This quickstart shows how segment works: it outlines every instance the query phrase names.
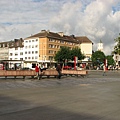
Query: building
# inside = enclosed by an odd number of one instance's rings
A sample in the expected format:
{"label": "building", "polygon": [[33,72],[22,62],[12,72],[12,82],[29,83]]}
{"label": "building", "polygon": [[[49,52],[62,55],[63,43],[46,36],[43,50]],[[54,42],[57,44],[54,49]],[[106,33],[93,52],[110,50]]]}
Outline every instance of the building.
{"label": "building", "polygon": [[103,52],[103,44],[101,40],[100,41],[98,44],[97,50]]}
{"label": "building", "polygon": [[49,31],[43,30],[40,33],[33,35],[24,39],[24,50],[26,55],[25,60],[26,61],[30,63],[36,62],[40,63],[44,63],[47,68],[50,64],[55,62],[54,59],[54,57],[57,52],[62,46],[66,46],[71,48],[71,49],[77,45],[79,44],[79,43],[75,37],[74,35],[69,36],[65,35],[64,34],[63,32],[55,33]]}
{"label": "building", "polygon": [[8,60],[9,58],[9,42],[1,42],[0,45],[0,60]]}
{"label": "building", "polygon": [[76,37],[76,38],[79,42],[79,44],[81,51],[85,56],[85,59],[81,61],[86,61],[87,62],[91,60],[92,52],[93,48],[93,44],[91,40],[90,40],[85,36],[79,36],[81,37]]}
{"label": "building", "polygon": [[21,37],[20,39],[16,39],[9,41],[5,42],[1,42],[0,45],[0,62],[4,64],[4,65],[7,69],[9,68],[11,68],[9,69],[14,68],[15,65],[21,67],[23,67],[24,63],[23,65],[23,57],[24,59],[23,55],[24,51],[23,48],[24,50],[23,44],[23,40]]}
{"label": "building", "polygon": [[[82,52],[86,57],[84,61],[85,62],[90,61],[90,60],[92,53],[92,47],[93,43],[85,36],[81,37],[79,36],[77,37],[73,35],[68,36],[63,34],[65,33],[61,32],[56,33],[44,30],[41,30],[40,32],[34,35],[32,35],[24,39],[20,38],[21,39],[15,39],[12,41],[8,41],[4,46],[3,43],[0,43],[1,45],[1,53],[5,53],[6,52],[2,51],[2,47],[6,49],[7,58],[5,59],[8,59],[10,64],[10,68],[14,67],[15,64],[20,67],[25,67],[34,68],[36,64],[37,63],[44,64],[45,67],[48,67],[55,63],[54,58],[55,55],[59,50],[62,46],[66,46],[70,48],[71,49],[76,46],[80,47],[80,48]],[[3,59],[4,61],[4,58]]]}

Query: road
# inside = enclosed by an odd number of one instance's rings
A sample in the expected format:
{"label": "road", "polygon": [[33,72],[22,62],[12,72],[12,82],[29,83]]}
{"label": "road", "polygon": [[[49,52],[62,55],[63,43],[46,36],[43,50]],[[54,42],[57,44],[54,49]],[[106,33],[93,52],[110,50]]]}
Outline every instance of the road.
{"label": "road", "polygon": [[68,77],[63,77],[59,80],[55,78],[44,78],[41,80],[33,79],[31,79],[27,78],[24,82],[21,78],[14,80],[13,78],[5,80],[6,79],[1,78],[0,81],[0,120],[119,120],[120,118],[120,83],[120,71],[111,71],[107,72],[107,76],[103,76],[101,71],[89,71],[89,75],[88,76],[84,78],[80,77],[75,77],[66,76]]}

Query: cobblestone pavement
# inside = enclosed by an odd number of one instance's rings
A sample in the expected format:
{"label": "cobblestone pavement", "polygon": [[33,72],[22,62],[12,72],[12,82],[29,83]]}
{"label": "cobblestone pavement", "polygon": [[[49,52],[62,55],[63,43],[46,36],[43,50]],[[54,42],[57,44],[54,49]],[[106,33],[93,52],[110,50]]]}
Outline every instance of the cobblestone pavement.
{"label": "cobblestone pavement", "polygon": [[1,79],[0,84],[0,90],[16,88],[28,88],[41,87],[45,87],[60,86],[58,85],[65,86],[70,86],[84,84],[94,84],[102,82],[109,82],[116,81],[120,81],[120,70],[119,72],[117,71],[111,71],[107,72],[107,76],[102,76],[102,71],[89,71],[89,75],[83,78],[84,77],[78,76],[80,77],[72,76],[63,76],[60,80],[56,78],[44,78],[40,80],[27,78],[27,79],[24,80],[19,78],[14,80],[14,78],[9,79],[9,77],[7,80],[3,79]]}

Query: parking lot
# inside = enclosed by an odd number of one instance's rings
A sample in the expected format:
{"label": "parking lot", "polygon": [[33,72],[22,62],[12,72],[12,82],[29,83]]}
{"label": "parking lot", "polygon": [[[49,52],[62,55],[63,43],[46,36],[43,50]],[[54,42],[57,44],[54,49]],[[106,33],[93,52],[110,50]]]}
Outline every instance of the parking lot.
{"label": "parking lot", "polygon": [[120,92],[119,94],[120,88],[120,71],[109,71],[107,72],[107,76],[103,76],[103,75],[102,71],[90,71],[87,73],[89,73],[87,77],[83,78],[84,77],[68,76],[63,76],[62,79],[58,80],[57,78],[44,78],[40,80],[28,78],[24,80],[20,78],[16,79],[10,78],[6,80],[4,78],[0,78],[0,120],[22,120],[74,120],[72,119],[81,120],[119,120],[120,118]]}

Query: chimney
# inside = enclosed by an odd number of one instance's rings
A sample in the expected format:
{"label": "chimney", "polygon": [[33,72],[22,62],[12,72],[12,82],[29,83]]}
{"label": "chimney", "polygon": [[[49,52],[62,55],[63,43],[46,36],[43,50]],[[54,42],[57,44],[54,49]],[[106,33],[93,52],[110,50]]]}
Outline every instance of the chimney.
{"label": "chimney", "polygon": [[64,33],[62,32],[58,32],[59,35],[63,37]]}
{"label": "chimney", "polygon": [[45,30],[41,30],[42,33],[47,31]]}

